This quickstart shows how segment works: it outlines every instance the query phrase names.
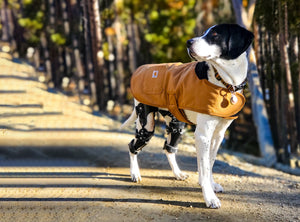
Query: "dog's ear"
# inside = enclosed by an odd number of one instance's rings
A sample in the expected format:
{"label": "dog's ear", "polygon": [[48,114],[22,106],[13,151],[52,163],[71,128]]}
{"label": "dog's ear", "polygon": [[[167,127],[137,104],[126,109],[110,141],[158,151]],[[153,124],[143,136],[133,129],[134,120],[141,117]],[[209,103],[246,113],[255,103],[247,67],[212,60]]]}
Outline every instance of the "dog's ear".
{"label": "dog's ear", "polygon": [[228,55],[227,53],[228,58],[226,59],[234,59],[241,55],[242,53],[246,51],[252,42],[254,37],[253,33],[242,27],[238,25],[233,25],[229,26],[229,31],[230,35],[228,41],[227,47],[228,51]]}

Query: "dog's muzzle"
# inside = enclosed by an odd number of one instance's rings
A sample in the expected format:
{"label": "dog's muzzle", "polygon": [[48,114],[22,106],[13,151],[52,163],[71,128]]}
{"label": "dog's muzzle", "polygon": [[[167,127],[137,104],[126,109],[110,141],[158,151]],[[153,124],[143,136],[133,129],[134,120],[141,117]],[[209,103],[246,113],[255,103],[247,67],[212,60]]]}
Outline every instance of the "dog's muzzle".
{"label": "dog's muzzle", "polygon": [[194,39],[189,39],[189,41],[188,39],[186,43],[187,49],[188,54],[191,58],[192,59],[196,61],[198,60],[195,58],[196,55],[192,49],[193,48],[191,48],[194,42]]}
{"label": "dog's muzzle", "polygon": [[187,47],[188,56],[189,54],[190,58],[196,61],[198,60],[194,57],[197,55],[194,53],[192,49],[188,48]]}

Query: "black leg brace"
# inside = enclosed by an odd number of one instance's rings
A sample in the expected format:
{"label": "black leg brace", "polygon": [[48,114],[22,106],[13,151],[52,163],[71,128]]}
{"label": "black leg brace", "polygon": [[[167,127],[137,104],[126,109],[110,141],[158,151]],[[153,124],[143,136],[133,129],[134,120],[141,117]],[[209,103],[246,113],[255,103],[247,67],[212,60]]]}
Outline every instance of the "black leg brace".
{"label": "black leg brace", "polygon": [[172,153],[176,153],[178,149],[177,146],[180,141],[183,130],[186,126],[186,123],[181,122],[176,119],[169,111],[160,111],[160,112],[164,117],[167,116],[171,117],[172,118],[171,122],[167,126],[166,130],[168,134],[171,134],[171,138],[169,144],[168,144],[166,140],[163,149],[167,150],[167,152]]}
{"label": "black leg brace", "polygon": [[153,135],[154,133],[154,128],[153,131],[149,132],[145,127],[147,124],[147,116],[151,113],[153,112],[153,116],[158,110],[158,108],[139,103],[136,107],[135,107],[138,118],[142,127],[140,130],[137,130],[136,128],[136,136],[135,134],[136,139],[133,139],[129,144],[128,143],[130,152],[134,154],[138,154],[139,151],[142,150],[143,147],[146,146],[149,141]]}

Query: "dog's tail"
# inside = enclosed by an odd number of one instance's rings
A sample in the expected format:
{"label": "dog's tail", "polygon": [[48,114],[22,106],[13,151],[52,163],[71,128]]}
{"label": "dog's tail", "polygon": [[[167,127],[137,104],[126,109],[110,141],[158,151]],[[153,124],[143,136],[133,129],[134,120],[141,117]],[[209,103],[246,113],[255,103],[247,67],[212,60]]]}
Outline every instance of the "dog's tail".
{"label": "dog's tail", "polygon": [[132,113],[128,119],[120,126],[120,129],[123,129],[127,127],[135,122],[137,118],[137,116],[135,108],[134,108]]}

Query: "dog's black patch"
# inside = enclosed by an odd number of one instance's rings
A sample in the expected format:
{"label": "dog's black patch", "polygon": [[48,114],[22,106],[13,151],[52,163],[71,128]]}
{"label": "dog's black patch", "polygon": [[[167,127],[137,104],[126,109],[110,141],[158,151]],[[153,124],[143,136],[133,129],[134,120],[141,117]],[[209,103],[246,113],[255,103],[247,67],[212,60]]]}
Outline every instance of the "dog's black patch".
{"label": "dog's black patch", "polygon": [[206,62],[198,62],[195,68],[195,72],[197,76],[200,80],[205,79],[209,80],[208,79],[208,70],[209,68]]}
{"label": "dog's black patch", "polygon": [[220,58],[227,59],[227,60],[234,59],[241,55],[249,46],[252,42],[254,37],[253,33],[240,26],[236,24],[222,24],[214,26],[207,30],[203,37],[208,43],[209,44],[214,44],[220,46],[222,53],[220,57]]}

